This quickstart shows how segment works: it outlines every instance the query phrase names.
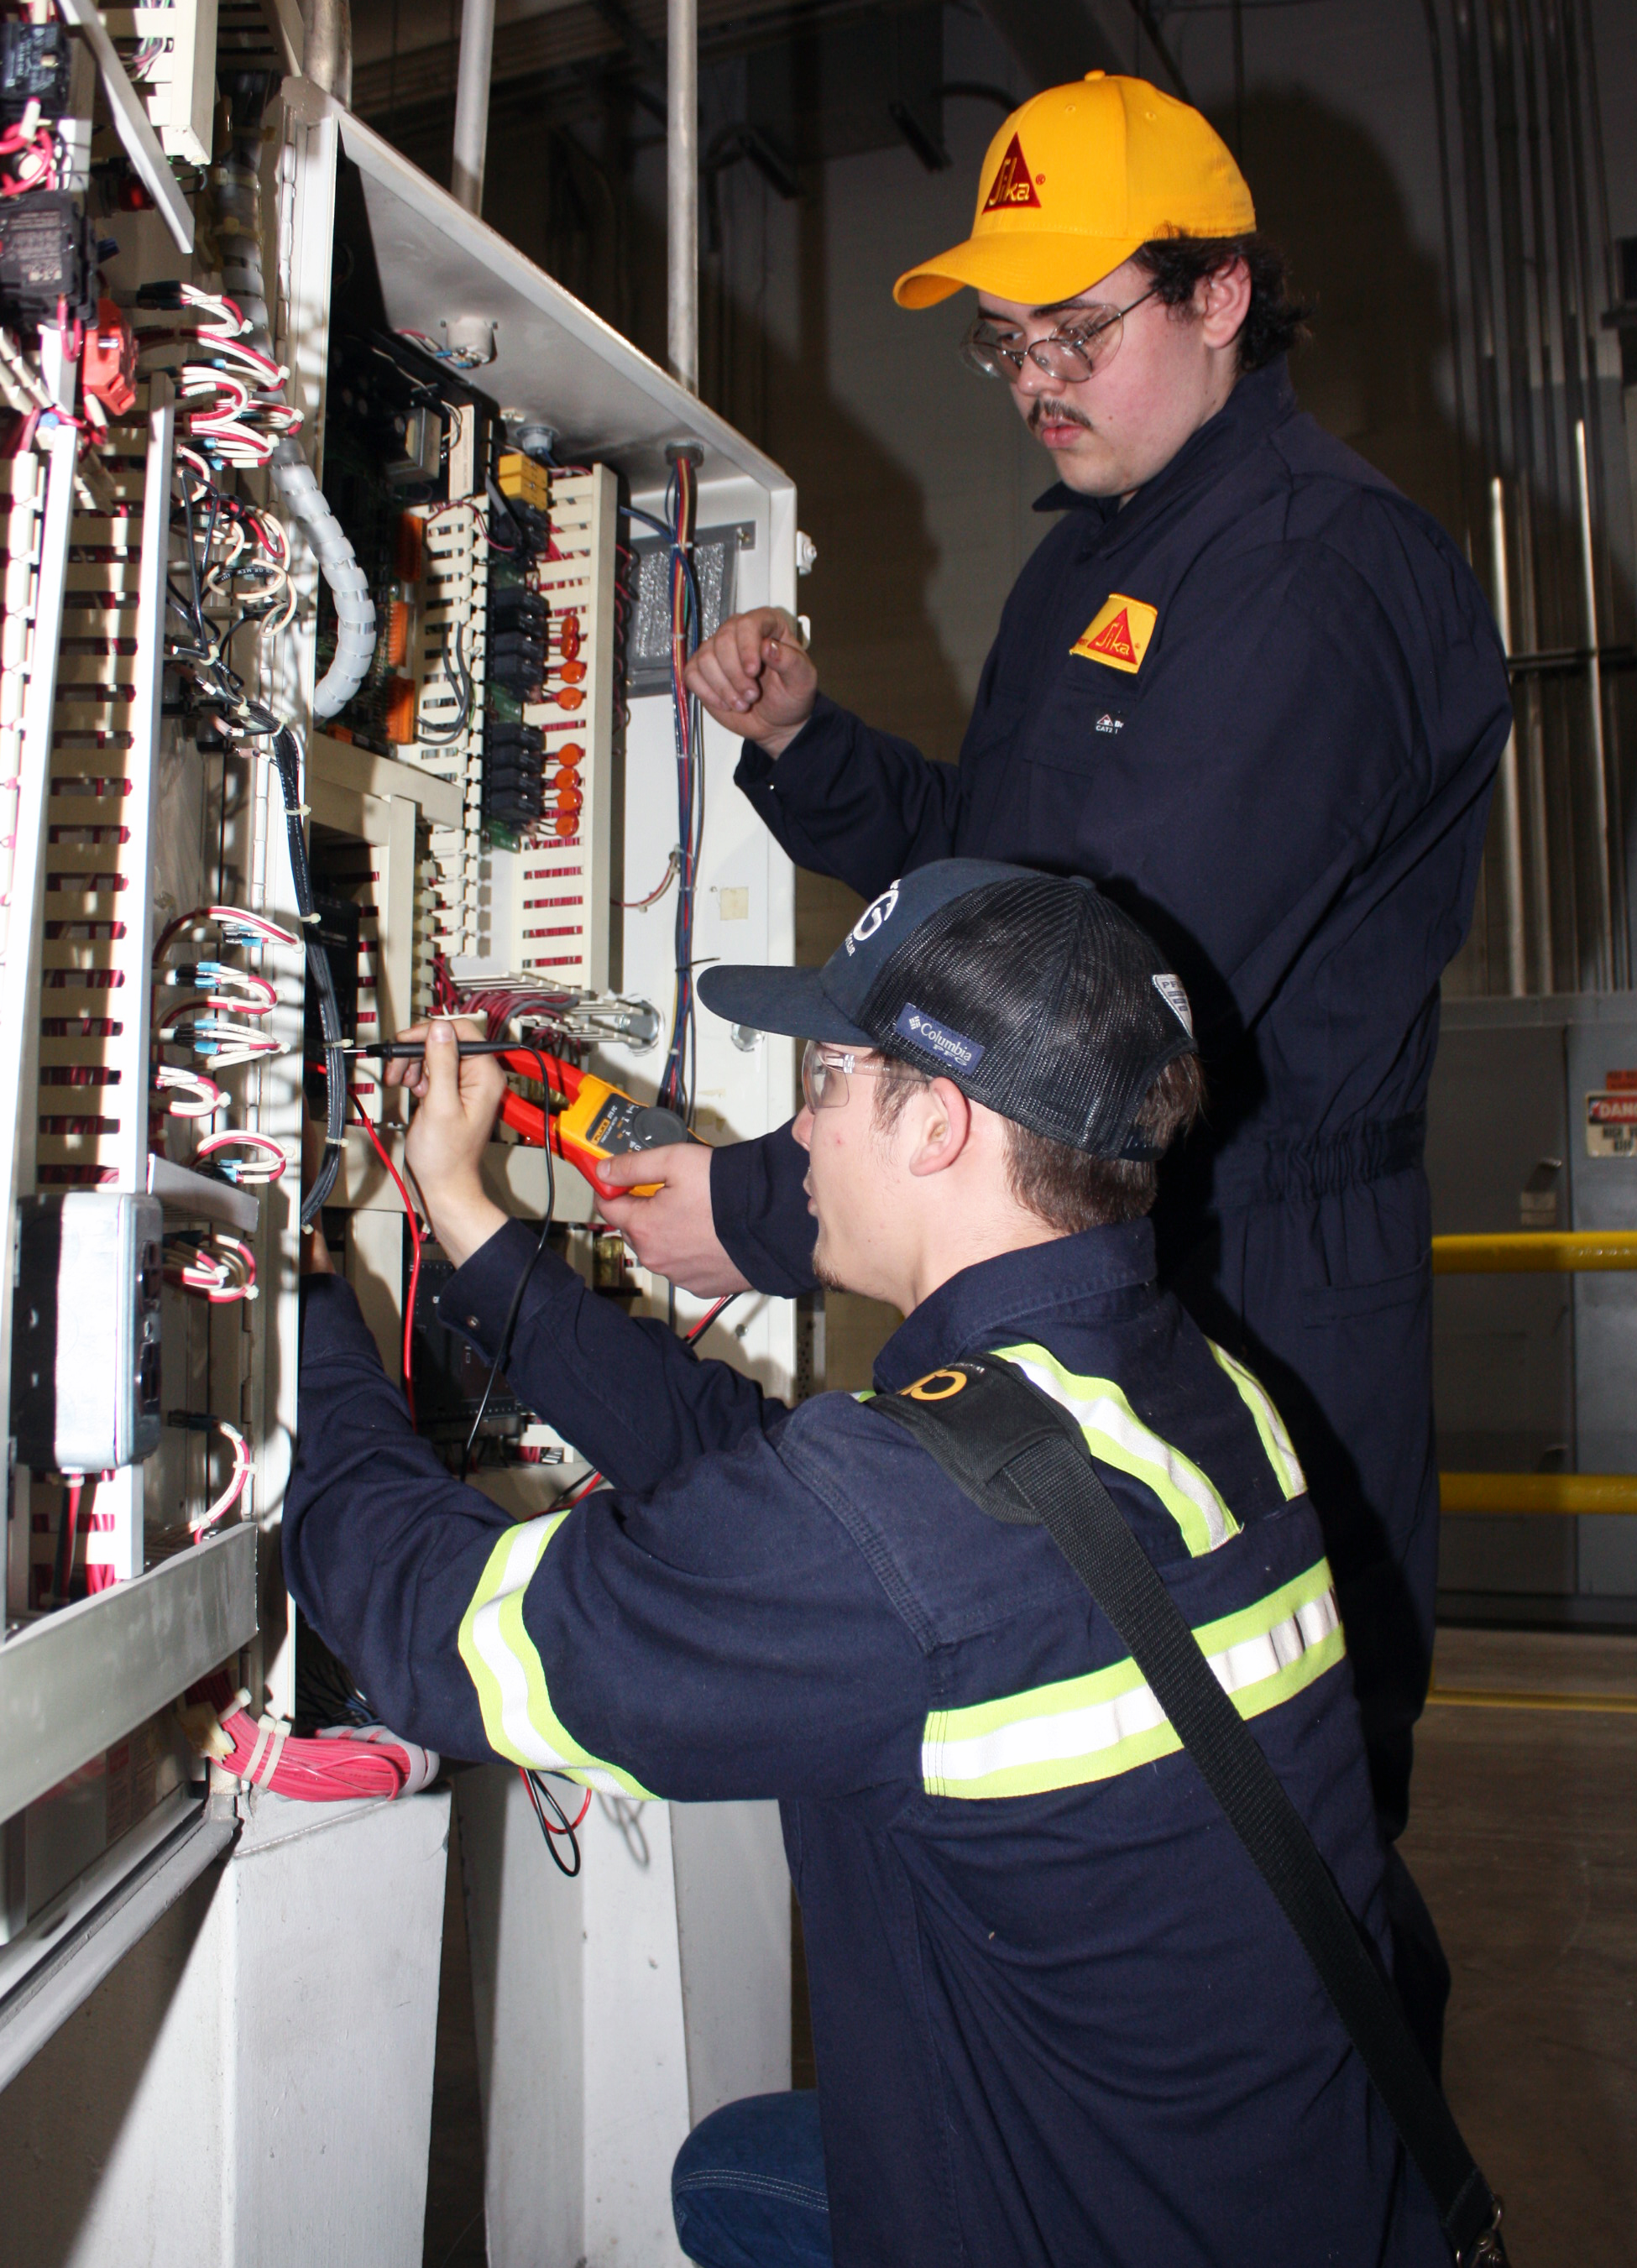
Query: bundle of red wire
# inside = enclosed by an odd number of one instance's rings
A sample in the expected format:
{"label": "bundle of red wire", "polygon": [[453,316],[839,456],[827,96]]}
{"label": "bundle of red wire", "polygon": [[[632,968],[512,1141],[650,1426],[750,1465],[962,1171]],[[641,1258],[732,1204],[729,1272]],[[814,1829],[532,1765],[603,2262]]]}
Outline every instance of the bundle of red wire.
{"label": "bundle of red wire", "polygon": [[441,1764],[438,1754],[409,1742],[380,1726],[330,1728],[312,1738],[295,1738],[269,1719],[258,1722],[248,1714],[247,1692],[234,1692],[225,1674],[218,1671],[188,1689],[181,1717],[192,1746],[228,1772],[284,1796],[310,1802],[363,1798],[394,1799],[419,1792],[435,1778]]}

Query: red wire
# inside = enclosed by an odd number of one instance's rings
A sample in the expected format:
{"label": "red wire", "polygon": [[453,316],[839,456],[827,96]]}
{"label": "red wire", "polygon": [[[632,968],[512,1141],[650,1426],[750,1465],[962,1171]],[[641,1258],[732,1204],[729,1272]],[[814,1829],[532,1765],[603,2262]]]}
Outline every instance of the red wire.
{"label": "red wire", "polygon": [[[593,1792],[588,1786],[585,1792],[584,1799],[580,1811],[566,1826],[554,1826],[545,1817],[542,1809],[536,1805],[536,1816],[547,1835],[560,1836],[571,1833],[581,1825],[589,1810]],[[518,1766],[520,1776],[528,1782],[530,1776],[527,1767]]]}
{"label": "red wire", "polygon": [[404,1395],[413,1426],[417,1421],[412,1375],[412,1332],[421,1260],[423,1238],[417,1213],[405,1183],[362,1107],[355,1092],[349,1096],[358,1120],[380,1160],[401,1196],[409,1226],[412,1248],[409,1285],[405,1307],[402,1354]]}

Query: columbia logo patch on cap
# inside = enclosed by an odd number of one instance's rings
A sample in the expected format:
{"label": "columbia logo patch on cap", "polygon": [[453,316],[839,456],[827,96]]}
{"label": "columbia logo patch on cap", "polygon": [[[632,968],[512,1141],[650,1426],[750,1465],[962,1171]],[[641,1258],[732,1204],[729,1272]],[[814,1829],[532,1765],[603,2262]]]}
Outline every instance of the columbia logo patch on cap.
{"label": "columbia logo patch on cap", "polygon": [[969,1071],[974,1068],[984,1052],[984,1045],[941,1024],[912,1004],[906,1004],[896,1018],[894,1029],[901,1036],[957,1071]]}

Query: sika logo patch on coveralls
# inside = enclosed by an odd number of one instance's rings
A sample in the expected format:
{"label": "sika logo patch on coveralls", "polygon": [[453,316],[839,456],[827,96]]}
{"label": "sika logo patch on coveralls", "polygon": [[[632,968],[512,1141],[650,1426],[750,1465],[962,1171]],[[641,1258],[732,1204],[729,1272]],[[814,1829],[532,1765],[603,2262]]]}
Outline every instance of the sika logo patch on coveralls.
{"label": "sika logo patch on coveralls", "polygon": [[1120,593],[1111,593],[1105,604],[1071,649],[1072,654],[1131,674],[1137,674],[1147,652],[1157,620],[1157,608]]}

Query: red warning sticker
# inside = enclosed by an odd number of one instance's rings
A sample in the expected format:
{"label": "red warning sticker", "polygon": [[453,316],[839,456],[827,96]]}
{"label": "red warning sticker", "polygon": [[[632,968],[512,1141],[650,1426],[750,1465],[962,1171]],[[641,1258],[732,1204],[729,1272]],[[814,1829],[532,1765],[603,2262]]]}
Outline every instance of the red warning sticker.
{"label": "red warning sticker", "polygon": [[1589,1094],[1586,1098],[1586,1146],[1589,1158],[1637,1158],[1637,1089],[1623,1091]]}

